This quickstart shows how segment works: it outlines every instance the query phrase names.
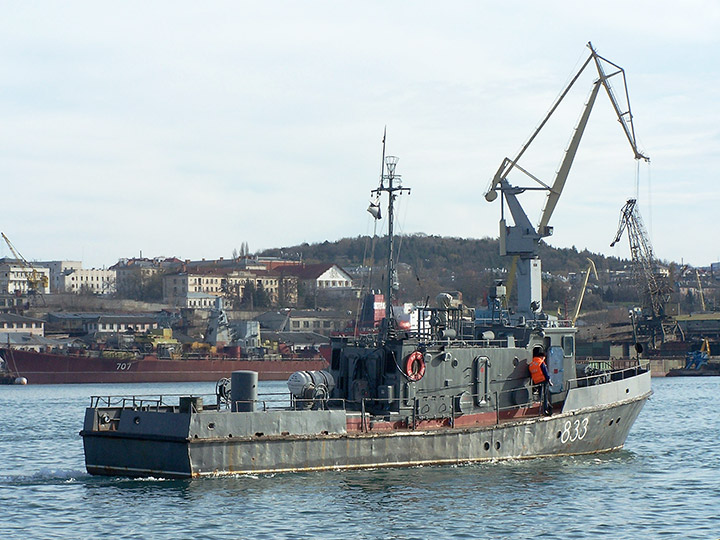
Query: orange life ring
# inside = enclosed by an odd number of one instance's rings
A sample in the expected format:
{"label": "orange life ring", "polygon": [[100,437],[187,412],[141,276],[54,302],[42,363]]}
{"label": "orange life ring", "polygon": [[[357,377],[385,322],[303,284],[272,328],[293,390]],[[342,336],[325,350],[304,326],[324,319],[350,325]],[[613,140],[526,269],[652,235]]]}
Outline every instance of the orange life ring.
{"label": "orange life ring", "polygon": [[405,372],[409,380],[414,381],[419,381],[424,375],[426,366],[423,353],[420,351],[415,351],[409,355],[408,355],[405,367]]}

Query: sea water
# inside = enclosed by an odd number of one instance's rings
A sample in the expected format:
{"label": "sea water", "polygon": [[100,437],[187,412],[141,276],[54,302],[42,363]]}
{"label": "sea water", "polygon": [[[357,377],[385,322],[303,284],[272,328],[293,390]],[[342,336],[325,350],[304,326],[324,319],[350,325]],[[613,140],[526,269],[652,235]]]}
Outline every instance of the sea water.
{"label": "sea water", "polygon": [[[364,539],[589,538],[626,539],[685,538],[720,539],[720,377],[653,379],[654,394],[633,426],[623,450],[597,455],[449,466],[205,478],[196,480],[134,479],[89,476],[85,470],[80,432],[89,395],[214,393],[212,383],[105,385],[0,386],[0,538],[216,539]],[[283,390],[283,383],[260,383],[267,390]]]}

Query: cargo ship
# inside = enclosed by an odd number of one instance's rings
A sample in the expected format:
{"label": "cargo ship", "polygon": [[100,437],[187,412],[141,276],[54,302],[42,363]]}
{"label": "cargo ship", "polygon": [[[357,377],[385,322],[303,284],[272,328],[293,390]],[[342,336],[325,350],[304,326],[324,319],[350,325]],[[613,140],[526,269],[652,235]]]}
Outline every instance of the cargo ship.
{"label": "cargo ship", "polygon": [[89,356],[88,352],[75,354],[69,352],[60,354],[0,348],[0,354],[16,377],[22,377],[30,384],[107,383],[197,382],[215,381],[237,370],[257,371],[261,380],[285,380],[294,372],[300,370],[322,370],[329,364],[322,354],[306,358],[291,358],[279,356],[268,358],[236,358],[209,356],[199,357],[161,358],[154,354],[122,355],[112,358],[97,355]]}
{"label": "cargo ship", "polygon": [[57,340],[25,341],[18,345],[0,345],[0,356],[9,372],[31,384],[198,382],[215,381],[238,369],[257,371],[261,380],[284,380],[298,370],[321,370],[327,367],[330,353],[329,339],[319,334],[300,332],[271,332],[267,334],[263,345],[259,323],[254,321],[231,323],[223,306],[222,298],[218,297],[210,312],[203,342],[194,341],[183,344],[174,337],[172,328],[156,328],[141,332],[95,334],[84,340]]}

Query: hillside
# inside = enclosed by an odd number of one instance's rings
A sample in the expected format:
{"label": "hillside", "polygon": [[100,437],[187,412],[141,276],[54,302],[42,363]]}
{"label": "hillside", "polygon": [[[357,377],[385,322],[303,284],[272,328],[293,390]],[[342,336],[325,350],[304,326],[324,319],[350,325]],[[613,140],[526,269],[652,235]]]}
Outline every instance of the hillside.
{"label": "hillside", "polygon": [[[509,258],[499,256],[498,239],[468,239],[416,234],[396,237],[396,248],[400,286],[399,297],[406,301],[417,301],[436,294],[442,290],[460,290],[469,305],[483,304],[487,290],[494,280],[505,277],[504,270],[510,262]],[[266,256],[296,255],[309,263],[321,262],[338,264],[354,274],[362,266],[373,268],[372,287],[382,287],[382,272],[387,244],[387,237],[375,238],[360,236],[354,238],[346,238],[333,242],[326,241],[318,244],[307,244],[267,250],[259,254]],[[623,269],[629,265],[629,261],[575,249],[557,249],[542,243],[539,249],[544,271],[553,274],[558,279],[546,279],[544,295],[549,308],[563,307],[569,302],[574,303],[575,293],[566,278],[572,273],[579,274],[586,270],[588,257],[593,260],[600,274]],[[623,300],[631,302],[637,300],[633,290],[616,290],[611,293],[613,301]],[[601,307],[597,300],[587,298],[592,307]]]}
{"label": "hillside", "polygon": [[[489,238],[477,239],[470,239],[419,234],[397,236],[396,241],[396,252],[400,263],[415,265],[421,262],[423,267],[429,270],[439,270],[453,267],[457,271],[465,267],[486,268],[503,267],[506,263],[506,258],[500,256],[498,240]],[[327,241],[315,244],[304,243],[299,245],[265,250],[258,255],[279,257],[281,253],[300,255],[306,262],[335,262],[342,266],[357,266],[362,264],[367,251],[367,258],[373,256],[376,261],[384,259],[387,248],[387,237],[380,237],[374,240],[367,236],[359,236],[355,238],[346,238],[332,242]],[[598,269],[620,270],[628,265],[629,261],[592,253],[586,250],[579,251],[575,248],[556,248],[540,242],[540,255],[543,261],[543,269],[552,272],[577,272],[585,269],[588,257],[593,259]]]}

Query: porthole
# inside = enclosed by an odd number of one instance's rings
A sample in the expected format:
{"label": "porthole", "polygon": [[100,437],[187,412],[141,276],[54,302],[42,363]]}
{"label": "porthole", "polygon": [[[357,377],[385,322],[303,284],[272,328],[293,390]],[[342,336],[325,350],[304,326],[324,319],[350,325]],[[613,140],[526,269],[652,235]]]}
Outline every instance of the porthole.
{"label": "porthole", "polygon": [[138,425],[140,422],[140,418],[139,416],[135,416],[133,420],[134,424]]}
{"label": "porthole", "polygon": [[627,389],[625,391],[627,395],[629,392],[629,388],[625,388]]}
{"label": "porthole", "polygon": [[557,438],[560,439],[562,435],[562,433],[563,432],[559,431],[557,433]]}
{"label": "porthole", "polygon": [[497,442],[496,440],[495,445],[496,450],[499,450],[501,446],[501,444],[498,440]]}
{"label": "porthole", "polygon": [[208,429],[212,430],[213,429],[215,428],[215,424],[216,423],[212,422],[208,424]]}
{"label": "porthole", "polygon": [[616,421],[616,423],[619,423],[621,419],[619,416]]}
{"label": "porthole", "polygon": [[490,447],[490,443],[485,441],[484,446],[485,451],[489,451]]}
{"label": "porthole", "polygon": [[608,425],[611,426],[613,425],[614,421],[615,420],[611,419]]}

